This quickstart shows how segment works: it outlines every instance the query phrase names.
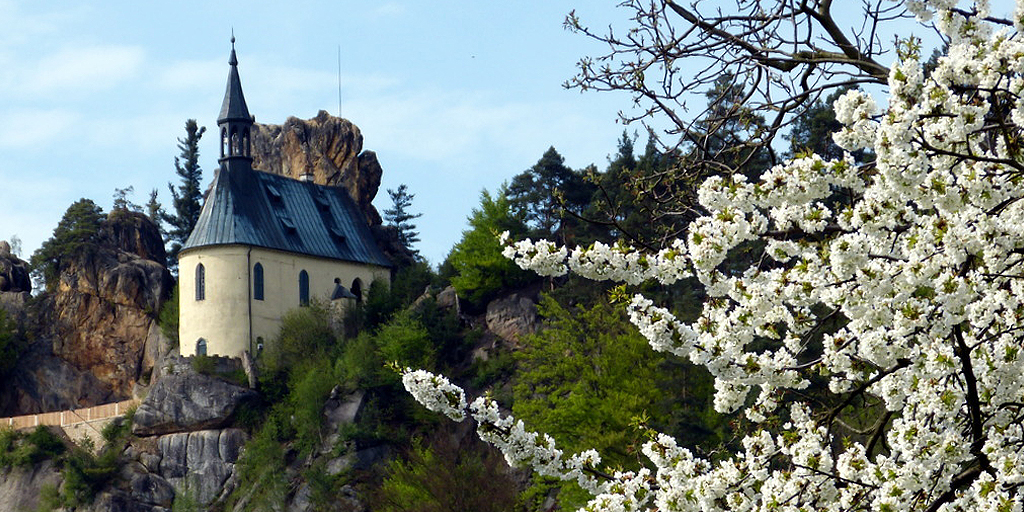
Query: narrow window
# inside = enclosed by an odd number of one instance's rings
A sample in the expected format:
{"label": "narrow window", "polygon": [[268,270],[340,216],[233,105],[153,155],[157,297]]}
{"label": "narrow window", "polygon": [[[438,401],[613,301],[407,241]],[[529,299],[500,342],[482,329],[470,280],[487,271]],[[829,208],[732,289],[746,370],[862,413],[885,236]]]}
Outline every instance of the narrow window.
{"label": "narrow window", "polygon": [[362,303],[362,284],[361,280],[357,278],[353,282],[350,291],[355,296],[357,303]]}
{"label": "narrow window", "polygon": [[203,338],[199,338],[196,345],[196,355],[201,356],[207,356],[207,341]]}
{"label": "narrow window", "polygon": [[205,269],[202,263],[197,265],[195,273],[195,296],[197,301],[205,300]]}
{"label": "narrow window", "polygon": [[309,277],[308,273],[304,270],[302,270],[299,275],[299,298],[300,306],[309,306]]}
{"label": "narrow window", "polygon": [[264,300],[264,273],[262,264],[258,262],[254,265],[253,274],[253,292],[255,300]]}

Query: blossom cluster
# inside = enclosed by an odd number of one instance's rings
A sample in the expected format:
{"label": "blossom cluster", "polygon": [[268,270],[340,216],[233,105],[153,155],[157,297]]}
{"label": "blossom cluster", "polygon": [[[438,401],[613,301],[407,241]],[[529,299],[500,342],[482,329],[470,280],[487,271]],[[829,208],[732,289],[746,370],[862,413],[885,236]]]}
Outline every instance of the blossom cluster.
{"label": "blossom cluster", "polygon": [[[596,453],[565,456],[550,438],[499,412],[497,404],[481,398],[468,407],[448,381],[432,376],[410,377],[406,384],[419,401],[454,418],[474,416],[483,438],[501,448],[509,462],[578,482],[596,495],[585,510],[715,511],[720,510],[1022,510],[1024,477],[1024,143],[1024,0],[1018,0],[1009,27],[992,26],[987,0],[959,10],[955,0],[908,0],[903,5],[921,20],[932,19],[951,43],[935,69],[927,70],[914,51],[906,51],[890,69],[886,106],[861,91],[846,92],[833,105],[842,128],[833,138],[848,154],[831,162],[814,155],[795,158],[763,173],[757,180],[736,176],[710,178],[696,194],[705,214],[691,223],[685,237],[652,254],[621,243],[568,248],[545,241],[501,239],[506,258],[546,276],[572,272],[588,278],[636,284],[651,280],[667,284],[695,275],[709,297],[695,322],[683,322],[668,308],[637,294],[627,305],[628,317],[653,347],[706,367],[715,379],[714,407],[721,412],[741,411],[757,425],[771,418],[778,420],[744,436],[741,451],[713,461],[700,458],[660,433],[642,448],[651,466],[636,473],[597,475],[600,461]],[[840,405],[830,409],[796,399],[815,380],[822,381]],[[738,270],[731,259],[739,247],[763,247],[765,258]],[[846,425],[842,417],[854,402],[870,405],[871,423]],[[871,149],[875,161],[859,165],[848,152]]]}

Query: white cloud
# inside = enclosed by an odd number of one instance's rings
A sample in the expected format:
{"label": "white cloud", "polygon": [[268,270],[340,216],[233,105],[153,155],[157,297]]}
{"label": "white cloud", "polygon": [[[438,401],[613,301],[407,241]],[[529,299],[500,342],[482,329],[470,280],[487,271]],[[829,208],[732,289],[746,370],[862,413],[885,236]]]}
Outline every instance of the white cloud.
{"label": "white cloud", "polygon": [[26,67],[14,85],[16,89],[25,94],[33,95],[62,94],[72,94],[78,91],[94,91],[108,89],[137,76],[143,62],[145,53],[140,46],[97,45],[62,49],[44,56],[33,65]]}
{"label": "white cloud", "polygon": [[70,111],[58,109],[24,109],[0,114],[0,146],[8,149],[19,148],[37,148],[53,142],[67,132],[81,118],[78,114]]}
{"label": "white cloud", "polygon": [[225,57],[215,59],[179,61],[160,65],[160,70],[155,74],[152,86],[171,90],[188,92],[193,91],[207,91],[219,83],[222,87],[227,75],[228,68]]}

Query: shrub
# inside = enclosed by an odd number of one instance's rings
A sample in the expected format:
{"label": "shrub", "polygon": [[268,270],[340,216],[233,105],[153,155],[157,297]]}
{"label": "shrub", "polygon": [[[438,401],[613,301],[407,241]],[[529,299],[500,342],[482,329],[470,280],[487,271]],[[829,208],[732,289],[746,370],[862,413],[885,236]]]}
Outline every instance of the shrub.
{"label": "shrub", "polygon": [[173,288],[170,298],[160,308],[158,323],[163,334],[172,341],[172,347],[177,347],[179,344],[179,287],[177,282]]}
{"label": "shrub", "polygon": [[502,457],[493,449],[476,440],[461,447],[449,429],[443,429],[432,437],[428,443],[416,441],[406,457],[393,459],[386,467],[386,476],[379,494],[378,510],[385,512],[443,512],[454,511],[496,512],[511,510],[515,504],[516,486]]}
{"label": "shrub", "polygon": [[436,367],[436,350],[434,343],[426,329],[407,310],[397,314],[391,321],[380,328],[376,335],[381,355],[387,363],[396,362],[403,367],[432,369]]}

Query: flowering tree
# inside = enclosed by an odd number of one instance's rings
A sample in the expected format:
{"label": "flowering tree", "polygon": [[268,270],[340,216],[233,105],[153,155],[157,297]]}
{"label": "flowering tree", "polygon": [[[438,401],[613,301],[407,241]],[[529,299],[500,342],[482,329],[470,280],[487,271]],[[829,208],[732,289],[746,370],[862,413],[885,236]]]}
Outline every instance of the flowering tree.
{"label": "flowering tree", "polygon": [[[831,161],[812,154],[776,165],[754,182],[737,173],[709,178],[697,191],[704,214],[690,224],[686,237],[657,252],[642,252],[621,244],[566,248],[544,241],[502,239],[507,257],[546,276],[574,272],[586,277],[634,284],[649,280],[667,283],[695,274],[709,297],[698,320],[689,324],[639,294],[628,302],[629,317],[655,350],[669,352],[707,367],[715,378],[715,408],[722,412],[741,411],[761,427],[744,435],[738,452],[714,459],[701,459],[664,434],[654,433],[642,449],[651,465],[636,472],[607,472],[597,452],[562,453],[548,435],[532,432],[485,395],[468,404],[464,392],[441,376],[410,369],[403,375],[406,388],[425,406],[457,420],[474,417],[481,437],[501,449],[511,464],[531,466],[541,473],[575,481],[595,494],[586,510],[882,510],[1022,510],[1024,497],[1024,203],[1024,1],[1018,0],[1010,21],[994,18],[983,0],[964,10],[950,0],[909,0],[903,5],[923,22],[932,19],[949,42],[948,52],[926,78],[914,45],[906,45],[887,74],[888,105],[880,108],[865,92],[848,91],[833,104],[842,128],[833,138],[847,153]],[[731,251],[751,243],[763,244],[763,257],[741,272],[724,270]],[[848,152],[868,148],[878,156],[872,164],[857,165]]]}

